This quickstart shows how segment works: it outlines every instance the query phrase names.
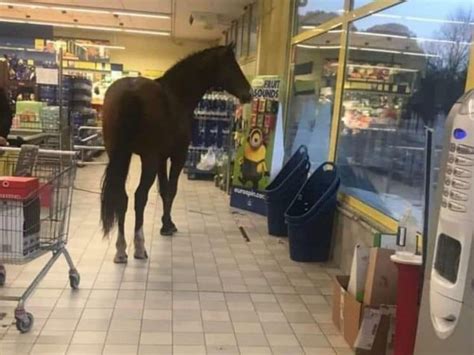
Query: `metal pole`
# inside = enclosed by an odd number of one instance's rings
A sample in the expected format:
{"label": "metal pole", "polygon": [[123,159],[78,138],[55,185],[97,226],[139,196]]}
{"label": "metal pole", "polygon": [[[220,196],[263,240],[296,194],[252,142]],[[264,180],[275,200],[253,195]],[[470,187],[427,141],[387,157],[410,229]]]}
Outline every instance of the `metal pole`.
{"label": "metal pole", "polygon": [[[425,165],[424,188],[424,201],[423,220],[422,243],[422,255],[421,276],[420,275],[421,284],[424,280],[425,265],[426,263],[429,232],[430,202],[431,189],[432,171],[433,138],[434,129],[429,127],[425,126]],[[419,288],[419,302],[421,302],[421,296],[423,288],[423,283]],[[443,188],[441,185],[436,188]],[[417,250],[418,253],[418,247]]]}

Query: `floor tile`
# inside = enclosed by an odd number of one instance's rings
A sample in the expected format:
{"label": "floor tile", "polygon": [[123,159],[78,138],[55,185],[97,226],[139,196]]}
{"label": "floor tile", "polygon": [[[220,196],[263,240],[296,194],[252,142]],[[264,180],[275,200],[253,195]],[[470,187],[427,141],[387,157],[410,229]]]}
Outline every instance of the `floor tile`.
{"label": "floor tile", "polygon": [[[139,162],[134,157],[127,184],[130,199],[126,227],[129,256],[128,265],[114,264],[115,234],[109,239],[103,239],[99,224],[100,202],[98,195],[76,190],[74,196],[68,248],[81,275],[81,289],[72,291],[68,286],[66,262],[62,259],[52,268],[28,303],[28,310],[35,315],[35,325],[30,333],[20,335],[7,318],[4,329],[0,323],[0,355],[45,354],[91,355],[100,354],[256,354],[296,354],[343,355],[352,353],[339,331],[332,323],[331,305],[332,278],[339,270],[322,264],[293,263],[288,256],[288,243],[266,235],[266,218],[242,211],[234,212],[228,206],[228,198],[210,182],[181,180],[172,215],[180,231],[171,239],[160,236],[161,201],[155,185],[150,189],[144,228],[149,259],[145,261],[133,260],[133,219],[134,189],[139,179]],[[25,265],[7,267],[7,273],[15,278],[0,293],[17,295],[34,278],[45,262],[42,258]],[[99,191],[104,166],[94,165],[78,170],[76,185]],[[251,239],[250,243],[244,242],[238,226],[244,226]],[[7,310],[11,318],[13,306]]]}

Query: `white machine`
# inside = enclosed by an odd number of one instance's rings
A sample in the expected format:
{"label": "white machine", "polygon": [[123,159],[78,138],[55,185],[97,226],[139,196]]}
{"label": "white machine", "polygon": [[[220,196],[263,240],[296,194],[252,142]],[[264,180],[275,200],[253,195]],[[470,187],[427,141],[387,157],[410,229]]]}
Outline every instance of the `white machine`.
{"label": "white machine", "polygon": [[474,90],[471,90],[460,98],[452,108],[447,119],[443,153],[437,193],[434,206],[432,210],[424,275],[424,283],[415,350],[416,355],[437,355],[474,355],[474,215]]}

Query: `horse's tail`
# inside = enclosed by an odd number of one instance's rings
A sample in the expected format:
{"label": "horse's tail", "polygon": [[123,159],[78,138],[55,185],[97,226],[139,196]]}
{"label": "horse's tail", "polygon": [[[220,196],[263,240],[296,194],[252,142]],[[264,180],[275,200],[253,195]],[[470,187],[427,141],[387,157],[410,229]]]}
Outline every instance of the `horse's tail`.
{"label": "horse's tail", "polygon": [[113,138],[113,145],[109,151],[109,162],[107,166],[102,180],[101,201],[101,219],[104,237],[108,235],[112,230],[122,208],[126,208],[126,198],[125,186],[132,154],[131,142],[135,137],[141,113],[141,106],[140,99],[135,95],[129,92],[122,95],[119,108],[115,119],[119,120],[114,124],[115,131],[109,133]]}

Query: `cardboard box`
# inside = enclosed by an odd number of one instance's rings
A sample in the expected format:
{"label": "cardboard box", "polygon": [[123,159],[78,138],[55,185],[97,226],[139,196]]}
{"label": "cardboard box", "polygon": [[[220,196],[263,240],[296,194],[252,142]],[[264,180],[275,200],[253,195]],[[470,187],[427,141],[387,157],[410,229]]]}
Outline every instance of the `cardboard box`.
{"label": "cardboard box", "polygon": [[390,256],[396,252],[390,249],[376,248],[371,248],[369,258],[369,263],[365,287],[364,298],[364,304],[372,306],[387,305],[392,305],[396,304],[396,293],[398,277],[398,271],[396,265],[391,261]]}
{"label": "cardboard box", "polygon": [[28,207],[25,207],[22,201],[6,200],[0,200],[0,253],[3,259],[19,260],[39,250],[40,246],[40,240],[39,225],[40,221],[39,214],[39,200],[37,199],[29,203]]}
{"label": "cardboard box", "polygon": [[354,296],[347,292],[347,288],[349,280],[349,276],[336,276],[334,280],[333,289],[333,297],[332,314],[334,323],[338,327],[348,344],[353,347],[358,334],[361,320],[361,316],[363,309],[363,304],[357,300]]}
{"label": "cardboard box", "polygon": [[343,319],[344,297],[348,284],[349,280],[349,276],[338,275],[333,280],[333,285],[332,308],[332,316],[333,322],[336,326],[342,332]]}
{"label": "cardboard box", "polygon": [[362,321],[359,333],[354,346],[356,355],[390,355],[393,351],[392,334],[390,334],[393,330],[393,324],[395,312],[395,307],[391,306],[382,306],[379,308],[365,307]]}

